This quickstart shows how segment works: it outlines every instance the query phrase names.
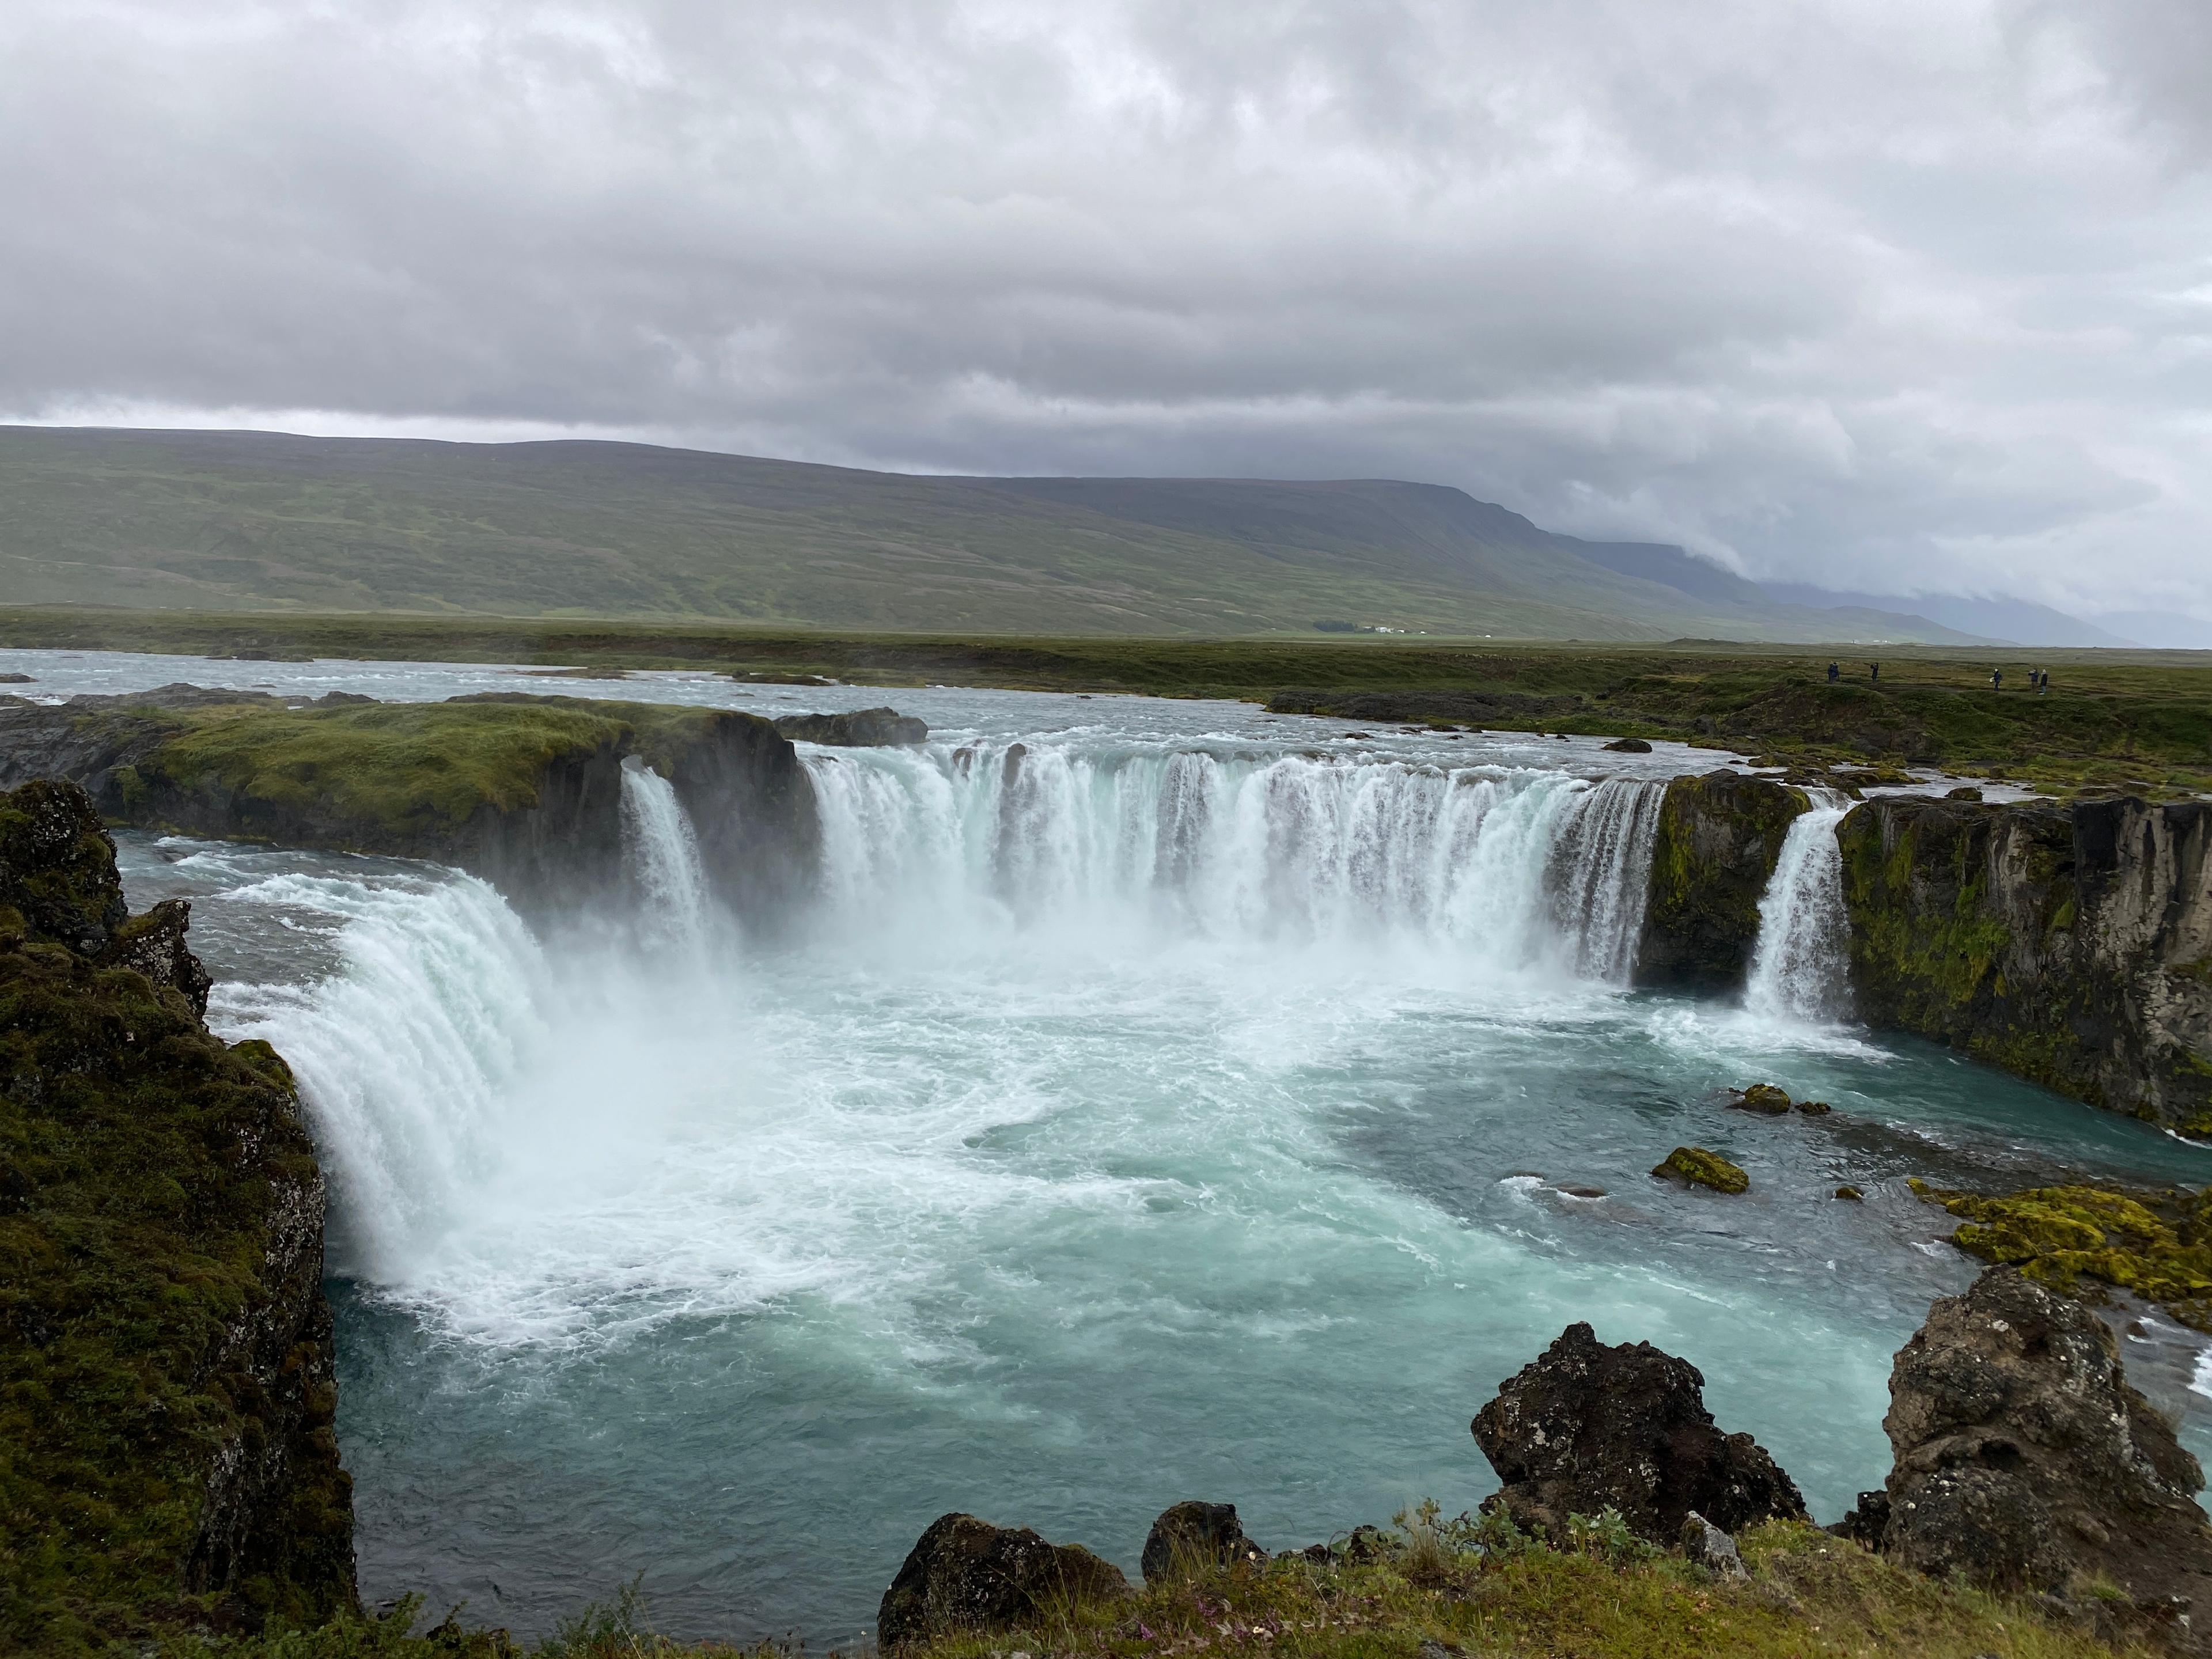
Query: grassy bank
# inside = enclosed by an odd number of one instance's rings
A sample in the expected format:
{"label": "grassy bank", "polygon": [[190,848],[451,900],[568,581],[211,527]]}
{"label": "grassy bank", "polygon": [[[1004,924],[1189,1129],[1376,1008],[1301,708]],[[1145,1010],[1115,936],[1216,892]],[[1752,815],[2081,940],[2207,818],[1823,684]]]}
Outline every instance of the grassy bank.
{"label": "grassy bank", "polygon": [[[951,684],[1019,689],[1236,698],[1344,711],[1360,720],[1449,719],[1506,728],[1663,738],[1758,751],[1802,764],[1914,763],[2013,780],[2056,793],[2124,790],[2158,796],[2212,792],[2212,657],[2207,653],[1887,647],[1875,659],[1828,650],[1685,641],[1653,647],[1313,635],[1231,640],[830,634],[719,624],[577,623],[364,616],[237,617],[58,609],[0,610],[0,647],[152,651],[261,657],[492,661],[599,669],[679,668],[817,675],[884,686]],[[2040,697],[2025,689],[2031,666],[2051,672],[2054,690]],[[1830,659],[1845,669],[1836,684],[1825,678]]]}
{"label": "grassy bank", "polygon": [[[1059,1609],[1033,1629],[948,1638],[902,1653],[902,1659],[1148,1659],[1204,1654],[1217,1659],[1498,1659],[1507,1656],[1586,1656],[1593,1659],[1845,1659],[1845,1656],[1911,1656],[1913,1659],[2098,1659],[2136,1650],[2108,1620],[2116,1644],[2097,1639],[2094,1595],[2081,1620],[2061,1622],[2017,1600],[1927,1580],[1811,1528],[1777,1522],[1750,1530],[1741,1540],[1749,1577],[1732,1583],[1637,1543],[1624,1529],[1593,1526],[1575,1547],[1557,1550],[1492,1535],[1486,1547],[1455,1522],[1429,1528],[1414,1521],[1364,1563],[1322,1565],[1295,1558],[1140,1589],[1125,1600]],[[487,1659],[513,1651],[501,1638],[453,1626],[416,1636],[392,1620],[231,1644],[175,1644],[163,1651],[171,1659]],[[647,1610],[634,1601],[584,1615],[530,1650],[544,1659],[665,1659],[691,1653],[796,1659],[796,1647],[681,1643],[654,1634]]]}

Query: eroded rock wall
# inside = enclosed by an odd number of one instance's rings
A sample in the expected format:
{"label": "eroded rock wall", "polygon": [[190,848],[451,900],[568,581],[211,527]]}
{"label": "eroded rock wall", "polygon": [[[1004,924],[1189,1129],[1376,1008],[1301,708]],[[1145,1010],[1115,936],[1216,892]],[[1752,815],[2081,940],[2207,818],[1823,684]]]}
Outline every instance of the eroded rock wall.
{"label": "eroded rock wall", "polygon": [[1638,945],[1635,979],[1639,986],[1711,994],[1724,994],[1743,986],[1761,925],[1758,904],[1777,866],[1790,823],[1810,806],[1802,789],[1724,769],[1699,776],[1677,777],[1668,785],[1654,842],[1645,921]]}
{"label": "eroded rock wall", "polygon": [[2039,803],[1997,805],[1891,796],[1858,805],[1839,824],[1854,991],[1862,1016],[1875,1025],[1918,1032],[2078,1098],[2202,1134],[2212,1134],[2212,809],[2201,803],[2150,804],[2133,798],[2059,806]]}
{"label": "eroded rock wall", "polygon": [[337,1458],[331,1318],[321,1286],[325,1189],[287,1066],[264,1042],[222,1043],[201,1022],[207,975],[183,946],[184,907],[176,903],[142,926],[122,915],[112,850],[89,798],[74,784],[39,781],[0,796],[0,1648],[73,1654],[185,1626],[252,1631],[273,1614],[307,1624],[356,1607],[349,1482]]}

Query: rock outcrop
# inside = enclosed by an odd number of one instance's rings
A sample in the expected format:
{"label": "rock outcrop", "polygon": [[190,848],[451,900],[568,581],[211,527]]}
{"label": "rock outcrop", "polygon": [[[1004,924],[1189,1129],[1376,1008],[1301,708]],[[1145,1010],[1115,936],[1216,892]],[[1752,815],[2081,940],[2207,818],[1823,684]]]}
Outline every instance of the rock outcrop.
{"label": "rock outcrop", "polygon": [[1266,1562],[1268,1553],[1243,1533],[1235,1506],[1187,1500],[1170,1507],[1157,1517],[1148,1533],[1139,1564],[1146,1583],[1156,1583],[1208,1569],[1240,1563],[1256,1564]]}
{"label": "rock outcrop", "polygon": [[251,1631],[273,1614],[306,1624],[356,1607],[349,1483],[337,1460],[331,1313],[321,1288],[324,1188],[287,1066],[264,1042],[222,1043],[201,1022],[208,976],[184,944],[189,913],[180,901],[128,918],[109,842],[89,798],[73,784],[39,781],[0,796],[0,1649],[77,1652],[187,1626]]}
{"label": "rock outcrop", "polygon": [[2067,808],[2034,802],[2002,805],[1889,796],[1858,805],[1839,824],[1854,990],[1862,1015],[1875,1025],[1918,1032],[2073,1097],[2202,1135],[2212,1135],[2212,805],[2126,799],[2087,802]]}
{"label": "rock outcrop", "polygon": [[774,723],[778,732],[787,739],[837,746],[859,747],[920,744],[927,741],[928,727],[920,718],[903,715],[887,707],[845,713],[796,714],[780,717]]}
{"label": "rock outcrop", "polygon": [[1678,1544],[1692,1511],[1729,1534],[1765,1517],[1805,1518],[1803,1500],[1791,1480],[1747,1433],[1723,1434],[1702,1403],[1703,1376],[1695,1367],[1646,1343],[1607,1346],[1597,1342],[1589,1324],[1571,1325],[1544,1354],[1505,1383],[1473,1420],[1473,1435],[1504,1486],[1484,1506],[1501,1506],[1519,1527],[1563,1540],[1571,1515],[1594,1516],[1609,1504],[1643,1537],[1664,1547]]}
{"label": "rock outcrop", "polygon": [[1880,1525],[1880,1548],[1902,1563],[1940,1577],[1956,1572],[1998,1586],[2057,1589],[2097,1577],[2118,1585],[2139,1603],[2179,1595],[2212,1611],[2212,1527],[2192,1498],[2203,1482],[2197,1462],[2178,1444],[2172,1429],[2126,1381],[2112,1334],[2088,1310],[2004,1267],[1988,1269],[1965,1294],[1936,1301],[1924,1326],[1896,1356],[1886,1425],[1896,1461],[1886,1486],[1887,1515],[1862,1500],[1862,1530]]}
{"label": "rock outcrop", "polygon": [[941,1516],[922,1534],[882,1599],[878,1619],[878,1645],[887,1655],[951,1633],[1014,1631],[1045,1619],[1068,1603],[1096,1601],[1127,1593],[1128,1586],[1121,1571],[1079,1545],[1054,1545],[1030,1528],[1000,1528],[969,1514],[955,1512]]}
{"label": "rock outcrop", "polygon": [[177,686],[120,697],[79,697],[56,707],[0,697],[0,787],[35,776],[67,777],[84,785],[107,821],[225,838],[429,859],[480,874],[524,908],[565,907],[613,882],[622,861],[622,765],[637,757],[671,780],[692,822],[708,879],[749,923],[771,924],[814,886],[819,834],[812,790],[790,744],[763,718],[730,711],[501,693],[429,704],[383,704],[336,696],[299,708],[264,696]]}
{"label": "rock outcrop", "polygon": [[1743,985],[1759,931],[1759,903],[1779,858],[1790,823],[1810,805],[1803,791],[1724,769],[1702,776],[1678,777],[1669,783],[1662,804],[1653,849],[1645,919],[1638,950],[1634,980],[1639,986],[1713,994],[1736,990]]}

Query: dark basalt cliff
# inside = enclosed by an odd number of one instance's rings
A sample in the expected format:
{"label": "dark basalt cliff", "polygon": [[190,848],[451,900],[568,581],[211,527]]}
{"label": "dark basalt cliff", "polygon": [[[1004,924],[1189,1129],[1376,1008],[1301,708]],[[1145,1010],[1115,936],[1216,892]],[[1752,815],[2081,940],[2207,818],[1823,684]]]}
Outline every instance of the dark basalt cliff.
{"label": "dark basalt cliff", "polygon": [[2212,1134],[2212,806],[2125,799],[2058,806],[2041,803],[1996,805],[1891,796],[1856,806],[1838,826],[1851,944],[1851,976],[1861,1014],[1875,1025],[1921,1033],[2074,1097],[2203,1135]]}
{"label": "dark basalt cliff", "polygon": [[1723,994],[1741,987],[1759,933],[1759,902],[1777,865],[1790,822],[1809,807],[1804,792],[1777,782],[1724,769],[1698,776],[1677,777],[1668,784],[1657,826],[1650,876],[1646,915],[1638,951],[1635,981],[1641,987]]}
{"label": "dark basalt cliff", "polygon": [[0,797],[0,1649],[78,1654],[181,1626],[252,1630],[273,1615],[310,1623],[356,1607],[349,1482],[337,1460],[331,1313],[321,1290],[325,1190],[286,1066],[264,1042],[224,1045],[201,1022],[208,979],[185,946],[182,903],[128,918],[109,841],[88,796],[71,783],[34,782]]}
{"label": "dark basalt cliff", "polygon": [[670,779],[692,821],[709,878],[748,921],[770,924],[812,883],[819,845],[813,794],[791,744],[767,720],[738,712],[512,694],[484,695],[433,704],[381,704],[352,697],[295,708],[264,696],[175,686],[122,697],[78,697],[57,707],[0,698],[0,787],[47,775],[81,781],[108,821],[218,837],[434,860],[480,874],[526,908],[567,904],[617,880],[621,860],[623,765],[645,763]]}

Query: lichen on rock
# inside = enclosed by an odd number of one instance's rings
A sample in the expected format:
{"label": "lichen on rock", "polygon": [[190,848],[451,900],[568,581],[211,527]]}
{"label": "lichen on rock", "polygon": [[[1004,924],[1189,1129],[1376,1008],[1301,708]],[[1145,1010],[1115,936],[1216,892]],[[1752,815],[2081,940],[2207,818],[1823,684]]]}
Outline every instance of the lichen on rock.
{"label": "lichen on rock", "polygon": [[883,1597],[878,1617],[878,1644],[891,1655],[947,1636],[1017,1630],[1067,1606],[1126,1595],[1129,1588],[1121,1571],[1079,1545],[1054,1545],[1030,1528],[1000,1528],[968,1513],[943,1515],[921,1534]]}

